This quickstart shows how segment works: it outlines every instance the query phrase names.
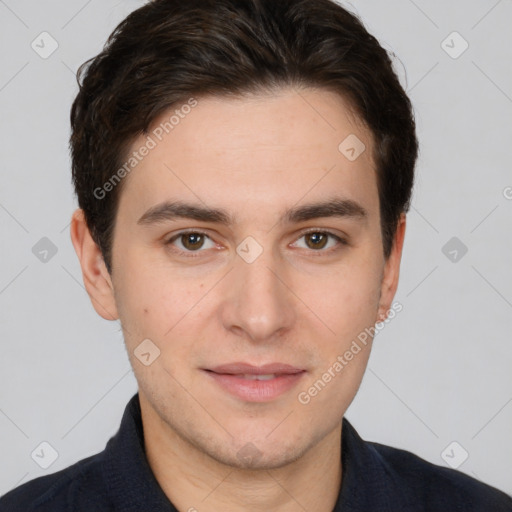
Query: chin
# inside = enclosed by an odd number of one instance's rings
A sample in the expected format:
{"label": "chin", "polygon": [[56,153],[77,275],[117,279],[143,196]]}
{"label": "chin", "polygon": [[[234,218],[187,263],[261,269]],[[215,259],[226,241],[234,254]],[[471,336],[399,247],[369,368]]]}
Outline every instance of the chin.
{"label": "chin", "polygon": [[287,435],[285,439],[275,439],[271,441],[267,438],[254,436],[251,440],[246,434],[243,438],[236,441],[236,445],[209,447],[203,446],[202,449],[211,457],[221,463],[238,469],[253,470],[267,470],[280,468],[292,463],[301,458],[308,448],[308,446],[304,444],[305,440],[300,438]]}
{"label": "chin", "polygon": [[281,449],[278,453],[274,450],[262,451],[258,449],[251,443],[248,443],[235,452],[227,454],[209,454],[217,461],[228,466],[242,470],[256,471],[260,471],[276,469],[286,466],[294,462],[300,458],[302,453],[298,452],[296,448],[292,450]]}

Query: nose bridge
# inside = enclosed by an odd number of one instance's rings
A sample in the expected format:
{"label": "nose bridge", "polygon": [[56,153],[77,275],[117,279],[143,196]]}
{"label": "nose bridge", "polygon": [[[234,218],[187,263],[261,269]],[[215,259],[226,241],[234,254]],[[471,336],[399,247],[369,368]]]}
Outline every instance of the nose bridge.
{"label": "nose bridge", "polygon": [[237,256],[234,262],[234,268],[230,275],[224,313],[224,320],[226,328],[231,329],[235,326],[242,329],[253,340],[262,340],[270,338],[278,331],[290,326],[293,319],[293,306],[290,292],[282,281],[286,280],[278,275],[284,271],[280,260],[271,248],[266,249],[254,239],[247,238],[237,248]]}

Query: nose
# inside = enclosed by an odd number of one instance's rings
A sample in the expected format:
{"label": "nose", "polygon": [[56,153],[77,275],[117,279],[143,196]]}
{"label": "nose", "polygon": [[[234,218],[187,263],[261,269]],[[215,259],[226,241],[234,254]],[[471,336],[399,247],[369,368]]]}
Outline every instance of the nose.
{"label": "nose", "polygon": [[289,284],[289,276],[283,263],[272,251],[264,249],[262,253],[253,261],[246,259],[237,255],[233,263],[234,267],[224,281],[223,300],[221,308],[222,321],[226,329],[255,342],[262,342],[275,340],[291,328],[296,318],[297,301]]}

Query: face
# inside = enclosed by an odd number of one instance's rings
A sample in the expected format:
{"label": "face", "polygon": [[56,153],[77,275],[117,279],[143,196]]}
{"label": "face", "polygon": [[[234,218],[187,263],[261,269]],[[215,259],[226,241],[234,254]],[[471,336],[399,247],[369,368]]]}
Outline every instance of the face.
{"label": "face", "polygon": [[[357,392],[368,360],[372,339],[361,342],[361,333],[383,319],[395,294],[405,222],[400,223],[392,255],[386,260],[383,254],[376,175],[371,153],[372,137],[350,112],[342,98],[325,90],[282,91],[236,99],[204,97],[166,133],[160,127],[177,108],[161,116],[150,130],[153,146],[125,179],[116,220],[113,248],[113,273],[110,277],[102,264],[87,277],[87,249],[80,252],[86,283],[97,312],[106,318],[120,318],[146,421],[160,424],[163,429],[216,460],[235,467],[277,468],[300,458],[330,434],[339,430],[342,417]],[[132,152],[149,143],[143,135],[132,145]]]}

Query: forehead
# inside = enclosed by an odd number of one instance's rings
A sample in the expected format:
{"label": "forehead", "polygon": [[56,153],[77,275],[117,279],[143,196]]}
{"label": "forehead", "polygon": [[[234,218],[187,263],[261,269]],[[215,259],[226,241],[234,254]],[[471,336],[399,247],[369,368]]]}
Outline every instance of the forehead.
{"label": "forehead", "polygon": [[307,197],[308,201],[336,191],[350,199],[365,203],[365,208],[371,212],[377,205],[376,175],[372,157],[373,142],[371,134],[353,113],[348,103],[339,95],[325,90],[305,89],[299,90],[283,89],[272,93],[248,95],[236,98],[211,96],[195,98],[173,106],[155,119],[147,134],[138,138],[131,146],[130,155],[144,147],[150,147],[126,178],[118,209],[129,209],[135,214],[160,202],[172,199],[191,199],[215,206],[220,203],[236,209],[254,207],[282,209]]}

